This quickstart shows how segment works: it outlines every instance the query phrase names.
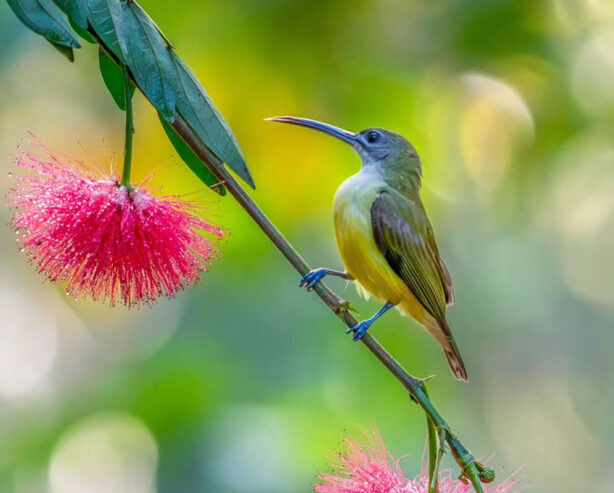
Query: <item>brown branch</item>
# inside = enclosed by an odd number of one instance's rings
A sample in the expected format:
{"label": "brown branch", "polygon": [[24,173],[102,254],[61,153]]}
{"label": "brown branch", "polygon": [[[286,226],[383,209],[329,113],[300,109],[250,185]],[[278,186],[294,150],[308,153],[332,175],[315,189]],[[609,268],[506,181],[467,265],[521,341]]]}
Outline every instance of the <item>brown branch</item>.
{"label": "brown branch", "polygon": [[[471,480],[477,492],[483,492],[480,480],[494,480],[494,473],[477,462],[469,451],[451,431],[450,427],[431,402],[425,390],[423,380],[414,377],[404,370],[401,365],[367,332],[361,341],[396,378],[409,393],[412,399],[419,404],[435,427],[441,439],[446,441],[462,471],[461,475]],[[224,165],[209,149],[181,116],[178,114],[172,126],[177,133],[207,166],[251,217],[269,239],[302,277],[311,270],[306,262],[227,170]],[[338,296],[323,283],[319,281],[314,290],[320,299],[349,327],[355,326],[358,322],[350,313],[346,302]]]}

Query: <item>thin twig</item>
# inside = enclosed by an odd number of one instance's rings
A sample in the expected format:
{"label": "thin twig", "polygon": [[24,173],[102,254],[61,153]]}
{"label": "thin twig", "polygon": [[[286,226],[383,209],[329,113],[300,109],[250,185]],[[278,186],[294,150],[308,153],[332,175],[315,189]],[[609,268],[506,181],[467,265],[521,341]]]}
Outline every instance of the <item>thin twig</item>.
{"label": "thin twig", "polygon": [[[429,417],[426,417],[427,425],[428,451],[428,493],[439,493],[438,484],[439,468],[442,456],[445,449],[445,431],[439,431]],[[423,379],[421,387],[429,399],[430,398],[424,381]]]}

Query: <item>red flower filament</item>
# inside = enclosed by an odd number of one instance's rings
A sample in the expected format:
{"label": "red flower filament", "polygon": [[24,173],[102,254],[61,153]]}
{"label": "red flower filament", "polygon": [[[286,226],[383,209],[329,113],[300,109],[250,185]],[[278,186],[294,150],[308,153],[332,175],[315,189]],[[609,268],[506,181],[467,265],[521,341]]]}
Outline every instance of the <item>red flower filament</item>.
{"label": "red flower filament", "polygon": [[[324,483],[314,486],[315,493],[428,493],[428,472],[424,463],[421,473],[413,479],[408,479],[401,468],[399,460],[394,458],[387,450],[378,431],[374,430],[370,438],[371,444],[362,445],[351,437],[344,438],[344,451],[336,453],[334,464],[335,474],[320,473],[319,478]],[[474,489],[469,483],[452,477],[452,469],[443,469],[438,476],[438,487],[439,493],[468,493]],[[517,480],[511,477],[498,484],[483,485],[484,491],[488,493],[520,493]]]}
{"label": "red flower filament", "polygon": [[113,306],[118,300],[129,306],[155,302],[160,296],[174,297],[179,290],[194,285],[218,252],[209,239],[220,239],[224,234],[224,230],[196,216],[194,205],[174,196],[155,197],[142,188],[121,186],[112,175],[94,172],[81,163],[70,162],[59,158],[43,147],[47,158],[23,152],[17,159],[18,166],[34,171],[34,176],[17,176],[18,184],[9,192],[9,206],[17,210],[11,224],[17,233],[22,249],[41,272],[53,282],[60,281],[66,283],[67,293],[75,297],[108,300]]}

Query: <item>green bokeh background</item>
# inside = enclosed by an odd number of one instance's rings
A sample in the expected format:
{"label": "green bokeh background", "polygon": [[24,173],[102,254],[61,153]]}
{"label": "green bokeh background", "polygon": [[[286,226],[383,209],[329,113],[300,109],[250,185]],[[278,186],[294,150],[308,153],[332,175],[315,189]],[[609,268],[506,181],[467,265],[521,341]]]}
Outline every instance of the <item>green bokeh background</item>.
{"label": "green bokeh background", "polygon": [[[312,117],[353,130],[382,125],[410,138],[424,160],[424,199],[456,287],[457,302],[448,315],[469,370],[470,383],[454,382],[436,343],[413,322],[391,312],[376,325],[373,334],[415,376],[437,375],[429,385],[431,396],[453,428],[477,456],[494,452],[492,463],[502,479],[520,467],[529,492],[613,491],[614,321],[614,6],[610,0],[337,1],[231,0],[225,2],[141,0],[146,9],[201,80],[235,132],[259,187],[251,195],[313,266],[342,267],[334,243],[330,210],[335,187],[359,168],[359,160],[346,146],[316,133],[265,122],[265,117],[283,114]],[[426,433],[423,414],[362,345],[353,344],[338,321],[315,296],[297,289],[298,277],[233,200],[206,191],[174,153],[147,101],[135,97],[136,127],[133,174],[137,183],[155,171],[151,186],[159,193],[184,194],[205,203],[205,215],[228,227],[232,236],[220,246],[224,254],[196,288],[139,311],[68,299],[61,287],[43,281],[21,255],[8,225],[10,211],[3,209],[0,249],[0,491],[9,493],[134,492],[308,492],[345,430],[356,435],[375,424],[409,475],[418,472]],[[4,3],[0,9],[0,148],[5,172],[0,175],[2,191],[11,187],[12,156],[31,131],[51,148],[106,167],[122,160],[123,116],[107,93],[97,69],[97,50],[86,44],[71,65],[41,38],[25,29]],[[380,305],[359,299],[353,288],[334,278],[328,283],[367,317]]]}

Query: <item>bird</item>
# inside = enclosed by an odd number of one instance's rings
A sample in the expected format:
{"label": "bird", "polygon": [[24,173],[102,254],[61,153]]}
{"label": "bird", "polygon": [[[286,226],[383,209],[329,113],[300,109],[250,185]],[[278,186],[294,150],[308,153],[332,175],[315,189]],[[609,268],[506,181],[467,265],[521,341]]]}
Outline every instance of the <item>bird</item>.
{"label": "bird", "polygon": [[386,303],[375,315],[349,329],[355,341],[360,340],[375,321],[392,307],[398,308],[403,314],[411,316],[427,330],[441,346],[454,377],[464,381],[468,380],[466,368],[446,318],[446,308],[455,301],[450,273],[440,255],[434,232],[420,197],[422,166],[418,153],[410,142],[400,134],[381,128],[370,128],[354,133],[320,121],[291,116],[278,116],[267,120],[306,127],[334,137],[350,145],[360,156],[362,163],[360,171],[344,181],[335,193],[333,204],[333,213],[335,238],[345,271],[322,268],[312,270],[301,279],[300,286],[311,290],[326,276],[335,276],[354,282],[359,292]]}

